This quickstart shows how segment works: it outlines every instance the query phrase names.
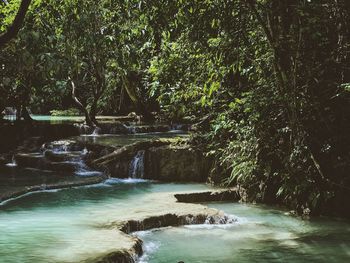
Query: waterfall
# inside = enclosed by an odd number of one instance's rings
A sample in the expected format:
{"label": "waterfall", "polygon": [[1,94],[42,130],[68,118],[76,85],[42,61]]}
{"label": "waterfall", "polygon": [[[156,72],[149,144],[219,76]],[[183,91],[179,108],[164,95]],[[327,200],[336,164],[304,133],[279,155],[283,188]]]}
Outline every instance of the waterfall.
{"label": "waterfall", "polygon": [[124,125],[128,132],[128,133],[133,134],[137,133],[136,132],[136,127],[131,125],[132,126],[126,126]]}
{"label": "waterfall", "polygon": [[15,157],[13,154],[11,163],[7,163],[6,166],[9,167],[16,167],[17,165],[17,163],[15,159]]}
{"label": "waterfall", "polygon": [[143,178],[144,172],[144,157],[145,151],[143,150],[139,150],[132,160],[130,164],[129,173],[129,177],[132,178]]}
{"label": "waterfall", "polygon": [[95,136],[100,134],[101,132],[101,128],[97,127],[95,127],[91,135]]}

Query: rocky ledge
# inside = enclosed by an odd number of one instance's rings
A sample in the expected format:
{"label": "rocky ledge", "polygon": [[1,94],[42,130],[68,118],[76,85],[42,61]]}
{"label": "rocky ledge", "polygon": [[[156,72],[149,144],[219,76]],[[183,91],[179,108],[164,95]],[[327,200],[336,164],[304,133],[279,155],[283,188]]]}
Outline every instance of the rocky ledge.
{"label": "rocky ledge", "polygon": [[190,203],[208,202],[219,201],[231,201],[236,202],[241,200],[241,194],[238,188],[232,188],[230,189],[226,189],[214,191],[210,191],[194,193],[176,194],[175,193],[175,197],[179,202]]}
{"label": "rocky ledge", "polygon": [[[102,225],[96,227],[101,230],[116,231],[118,236],[115,251],[107,253],[98,257],[90,259],[83,262],[97,262],[101,263],[108,262],[124,262],[128,263],[137,262],[137,258],[142,255],[142,242],[134,232],[161,228],[164,227],[174,227],[186,225],[203,224],[232,224],[236,222],[236,218],[225,214],[224,212],[199,204],[182,203],[177,201],[173,193],[154,193],[149,195],[144,199],[140,200],[143,204],[139,208],[130,210],[128,207],[124,214],[121,210],[122,216],[115,221]],[[204,192],[195,192],[187,193],[183,192],[177,194],[184,195],[190,195],[205,196],[200,194]],[[125,241],[121,242],[124,238]],[[199,197],[196,199],[199,201]]]}
{"label": "rocky ledge", "polygon": [[4,188],[0,187],[0,204],[8,200],[15,198],[21,197],[21,196],[29,193],[47,190],[52,190],[69,188],[82,186],[96,184],[104,181],[107,178],[104,176],[93,176],[95,177],[77,178],[63,180],[59,182],[46,184],[40,184],[24,186],[13,186],[15,187],[8,186]]}
{"label": "rocky ledge", "polygon": [[170,182],[205,182],[208,178],[213,164],[212,159],[207,157],[199,150],[193,148],[186,143],[186,139],[162,139],[139,142],[122,147],[106,155],[90,161],[90,165],[95,169],[101,170],[111,177],[122,178],[130,177],[129,170],[134,157],[141,152],[143,157],[143,171],[142,178],[146,179]]}

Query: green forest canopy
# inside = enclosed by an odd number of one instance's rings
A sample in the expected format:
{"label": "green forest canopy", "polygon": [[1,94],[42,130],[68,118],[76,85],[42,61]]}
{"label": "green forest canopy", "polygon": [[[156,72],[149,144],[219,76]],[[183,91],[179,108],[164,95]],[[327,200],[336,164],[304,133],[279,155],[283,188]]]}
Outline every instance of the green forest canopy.
{"label": "green forest canopy", "polygon": [[[217,183],[238,184],[246,188],[251,200],[285,203],[299,211],[324,212],[332,207],[341,210],[349,201],[350,193],[350,113],[349,101],[350,79],[350,1],[344,0],[129,0],[45,0],[33,0],[19,34],[0,50],[1,83],[0,111],[9,106],[19,108],[27,106],[37,113],[45,114],[51,110],[76,107],[90,119],[90,124],[98,125],[94,118],[98,114],[119,114],[134,111],[148,118],[154,110],[170,120],[199,122],[193,141],[217,161],[212,171],[212,180]],[[12,23],[21,1],[9,0],[0,2],[0,33],[5,32]]]}

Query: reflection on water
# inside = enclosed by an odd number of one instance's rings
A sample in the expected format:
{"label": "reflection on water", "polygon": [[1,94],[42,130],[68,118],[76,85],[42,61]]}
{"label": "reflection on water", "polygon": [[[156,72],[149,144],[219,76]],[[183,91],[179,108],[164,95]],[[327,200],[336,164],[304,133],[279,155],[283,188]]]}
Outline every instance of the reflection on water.
{"label": "reflection on water", "polygon": [[207,205],[238,217],[238,221],[235,225],[223,226],[190,226],[175,228],[169,228],[159,231],[140,232],[140,236],[145,241],[144,248],[146,252],[141,261],[159,263],[164,262],[221,262],[225,263],[238,262],[350,262],[350,222],[321,219],[310,221],[304,221],[286,215],[281,211],[265,207],[240,204],[213,203]]}

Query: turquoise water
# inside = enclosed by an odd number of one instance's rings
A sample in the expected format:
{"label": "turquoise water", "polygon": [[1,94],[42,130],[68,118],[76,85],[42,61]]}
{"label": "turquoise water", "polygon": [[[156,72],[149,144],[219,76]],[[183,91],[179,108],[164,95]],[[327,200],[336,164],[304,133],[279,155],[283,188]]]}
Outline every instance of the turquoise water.
{"label": "turquoise water", "polygon": [[[32,118],[37,121],[49,122],[53,124],[63,123],[68,122],[82,122],[84,121],[84,117],[82,116],[60,116],[42,115],[31,115]],[[11,121],[15,121],[16,117],[15,115],[5,115],[4,118]]]}
{"label": "turquoise water", "polygon": [[252,262],[299,262],[350,262],[350,223],[345,221],[339,221],[327,219],[321,219],[310,221],[304,221],[287,215],[282,211],[263,206],[223,203],[211,203],[207,206],[219,209],[236,216],[238,221],[234,225],[218,226],[203,225],[197,226],[189,226],[174,228],[168,228],[157,231],[141,232],[137,234],[145,241],[144,245],[146,253],[143,257],[141,262],[147,262],[160,263],[181,261],[194,263],[205,262],[211,263]]}
{"label": "turquoise water", "polygon": [[[80,262],[82,258],[95,256],[113,250],[117,237],[114,230],[101,228],[101,226],[107,225],[128,213],[133,214],[141,213],[149,206],[158,207],[156,203],[147,203],[147,197],[159,193],[195,190],[208,190],[208,186],[200,184],[160,184],[139,180],[125,180],[111,179],[98,185],[53,191],[48,191],[32,194],[4,203],[0,207],[0,262],[12,263],[19,262]],[[287,215],[283,212],[269,207],[227,203],[207,203],[209,207],[217,208],[237,217],[237,224],[216,226],[206,225],[175,227],[137,233],[144,241],[145,254],[139,262],[177,262],[181,260],[185,262],[332,262],[350,262],[350,222],[324,219],[313,221],[304,221]]]}
{"label": "turquoise water", "polygon": [[0,263],[35,262],[41,263],[54,262],[79,262],[83,259],[92,258],[100,254],[104,254],[113,250],[120,236],[116,236],[116,230],[102,227],[116,221],[128,214],[138,214],[150,207],[156,209],[158,204],[147,201],[149,196],[166,192],[173,192],[187,190],[208,190],[207,186],[200,184],[157,184],[140,180],[123,180],[111,179],[98,185],[53,191],[46,191],[32,194],[4,203],[0,207]]}

